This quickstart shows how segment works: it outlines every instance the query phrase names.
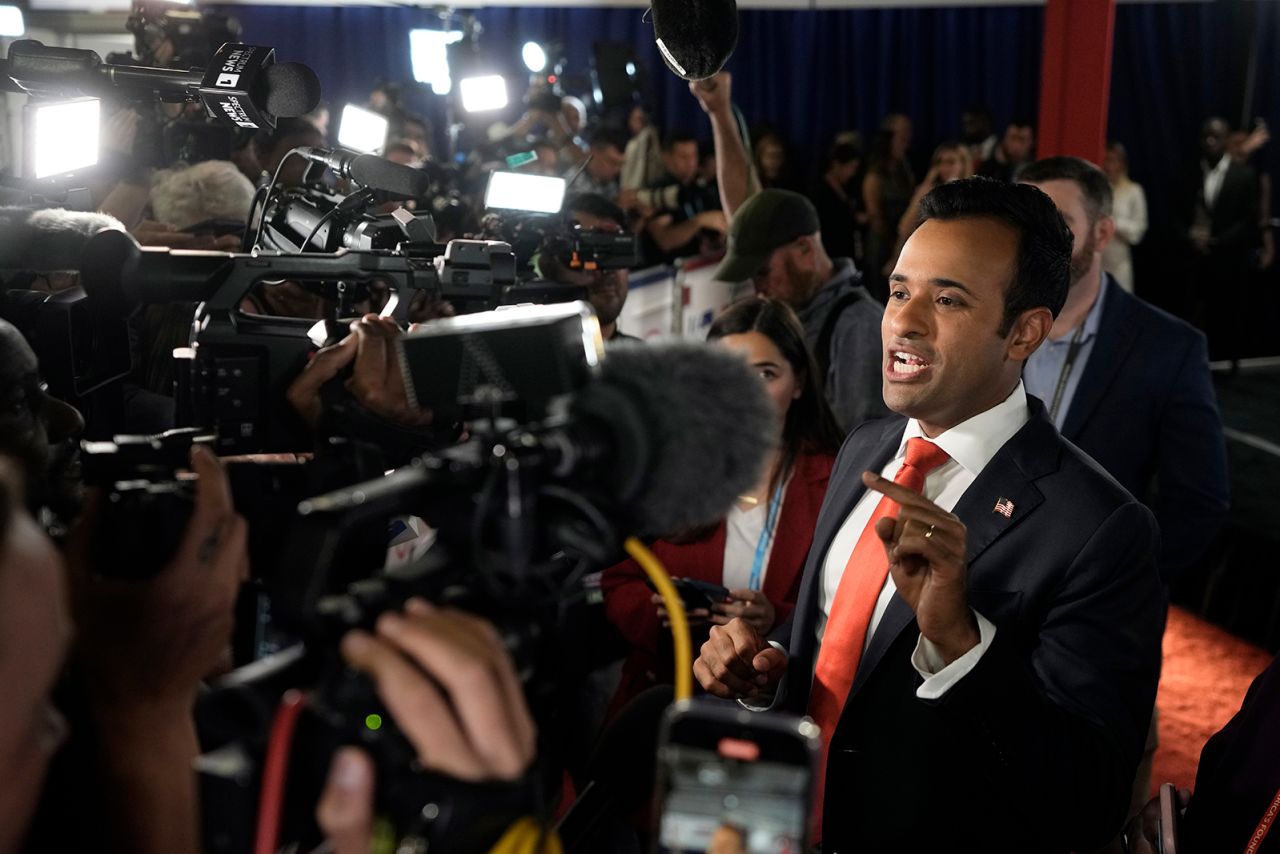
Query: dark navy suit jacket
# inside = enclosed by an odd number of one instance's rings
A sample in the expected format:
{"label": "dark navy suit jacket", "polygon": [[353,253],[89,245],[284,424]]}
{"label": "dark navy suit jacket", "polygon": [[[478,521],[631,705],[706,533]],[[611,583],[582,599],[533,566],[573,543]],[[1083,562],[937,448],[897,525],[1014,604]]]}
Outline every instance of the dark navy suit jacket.
{"label": "dark navy suit jacket", "polygon": [[[1033,397],[1031,420],[997,453],[953,509],[967,527],[970,605],[998,627],[993,643],[974,668],[938,701],[920,700],[915,692],[923,680],[909,661],[919,636],[912,609],[896,594],[871,639],[831,743],[824,810],[824,852],[944,850],[1062,852],[1102,845],[1119,830],[1125,816],[1132,779],[1145,739],[1159,673],[1165,602],[1154,560],[1159,540],[1152,514],[1087,457],[1061,437]],[[822,567],[835,534],[864,492],[860,473],[881,470],[898,449],[906,419],[898,417],[866,423],[848,437],[833,471],[790,626],[782,626],[772,637],[790,645],[787,672],[776,705],[801,715],[806,710],[816,651],[815,629]],[[993,510],[1000,499],[1014,503],[1009,518]]]}
{"label": "dark navy suit jacket", "polygon": [[1225,521],[1229,504],[1229,487],[1222,424],[1209,371],[1205,336],[1193,327],[1125,291],[1110,280],[1096,339],[1063,424],[1062,435],[1089,455],[1133,495],[1153,509],[1161,532],[1162,548],[1158,564],[1166,583],[1201,558]]}

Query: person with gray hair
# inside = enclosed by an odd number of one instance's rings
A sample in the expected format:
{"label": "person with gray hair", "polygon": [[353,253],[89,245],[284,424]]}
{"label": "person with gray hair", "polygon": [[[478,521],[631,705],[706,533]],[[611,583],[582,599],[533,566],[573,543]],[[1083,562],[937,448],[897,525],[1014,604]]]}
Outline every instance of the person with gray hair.
{"label": "person with gray hair", "polygon": [[181,231],[210,220],[245,222],[249,216],[254,194],[254,186],[231,161],[212,160],[174,169],[160,171],[154,176],[150,193],[150,203],[155,219]]}

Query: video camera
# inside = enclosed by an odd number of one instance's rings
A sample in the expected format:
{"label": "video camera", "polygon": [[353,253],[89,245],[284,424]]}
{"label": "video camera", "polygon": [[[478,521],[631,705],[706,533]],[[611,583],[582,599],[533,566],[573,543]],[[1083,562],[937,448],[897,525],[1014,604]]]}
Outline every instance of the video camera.
{"label": "video camera", "polygon": [[[536,719],[544,721],[556,694],[561,623],[574,599],[574,584],[588,570],[616,560],[622,535],[676,529],[715,516],[754,478],[775,426],[759,384],[732,355],[698,345],[622,348],[605,355],[598,323],[586,304],[517,308],[432,322],[398,340],[398,357],[415,400],[437,409],[452,405],[469,413],[470,440],[420,457],[389,475],[302,501],[283,535],[282,563],[269,587],[272,612],[302,643],[249,666],[221,681],[202,699],[196,717],[209,752],[199,762],[208,852],[244,850],[257,808],[266,763],[283,760],[265,738],[291,690],[305,692],[306,702],[294,732],[278,845],[318,842],[312,815],[331,754],[344,743],[368,749],[377,768],[377,809],[388,818],[404,850],[486,851],[514,816],[534,812],[536,783],[477,787],[414,770],[416,753],[398,731],[367,679],[345,668],[337,651],[340,638],[352,628],[371,629],[379,615],[415,596],[478,614],[496,625],[513,657]],[[387,524],[407,512],[428,521],[437,537],[424,556],[385,570]],[[711,388],[724,399],[728,435],[698,435]],[[381,530],[382,546],[367,534]]]}
{"label": "video camera", "polygon": [[[122,321],[143,304],[198,301],[188,347],[174,353],[178,361],[177,424],[208,429],[218,435],[217,451],[224,454],[310,450],[304,427],[285,402],[285,392],[314,349],[340,340],[348,331],[343,319],[356,312],[361,301],[407,325],[409,307],[416,294],[446,300],[461,312],[495,308],[515,283],[514,261],[505,243],[455,240],[431,253],[409,255],[380,251],[293,255],[275,253],[239,254],[143,248],[124,232],[105,231],[88,241],[81,258],[81,281],[96,314]],[[247,314],[240,307],[255,284],[284,281],[312,283],[332,298],[333,312],[322,320]]]}

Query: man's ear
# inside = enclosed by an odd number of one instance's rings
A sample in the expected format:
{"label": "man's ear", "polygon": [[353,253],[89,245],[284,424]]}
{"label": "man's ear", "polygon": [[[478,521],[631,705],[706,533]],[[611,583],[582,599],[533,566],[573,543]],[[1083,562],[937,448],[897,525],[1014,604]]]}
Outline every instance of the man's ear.
{"label": "man's ear", "polygon": [[1054,320],[1051,312],[1045,306],[1024,311],[1013,323],[1007,341],[1007,358],[1017,361],[1026,361],[1044,341],[1052,328]]}
{"label": "man's ear", "polygon": [[1116,226],[1114,218],[1110,216],[1103,216],[1098,219],[1094,226],[1094,237],[1096,244],[1096,250],[1101,253],[1110,243],[1113,240],[1116,233]]}

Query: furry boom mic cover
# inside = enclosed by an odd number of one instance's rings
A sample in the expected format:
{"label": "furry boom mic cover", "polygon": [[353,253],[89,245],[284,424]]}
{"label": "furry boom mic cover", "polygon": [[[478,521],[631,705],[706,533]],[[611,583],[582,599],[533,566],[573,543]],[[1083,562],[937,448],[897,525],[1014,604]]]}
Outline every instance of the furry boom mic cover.
{"label": "furry boom mic cover", "polygon": [[735,0],[653,0],[651,7],[651,14],[657,47],[668,67],[680,77],[690,80],[701,80],[712,76],[722,68],[736,47],[738,35],[738,18]]}

